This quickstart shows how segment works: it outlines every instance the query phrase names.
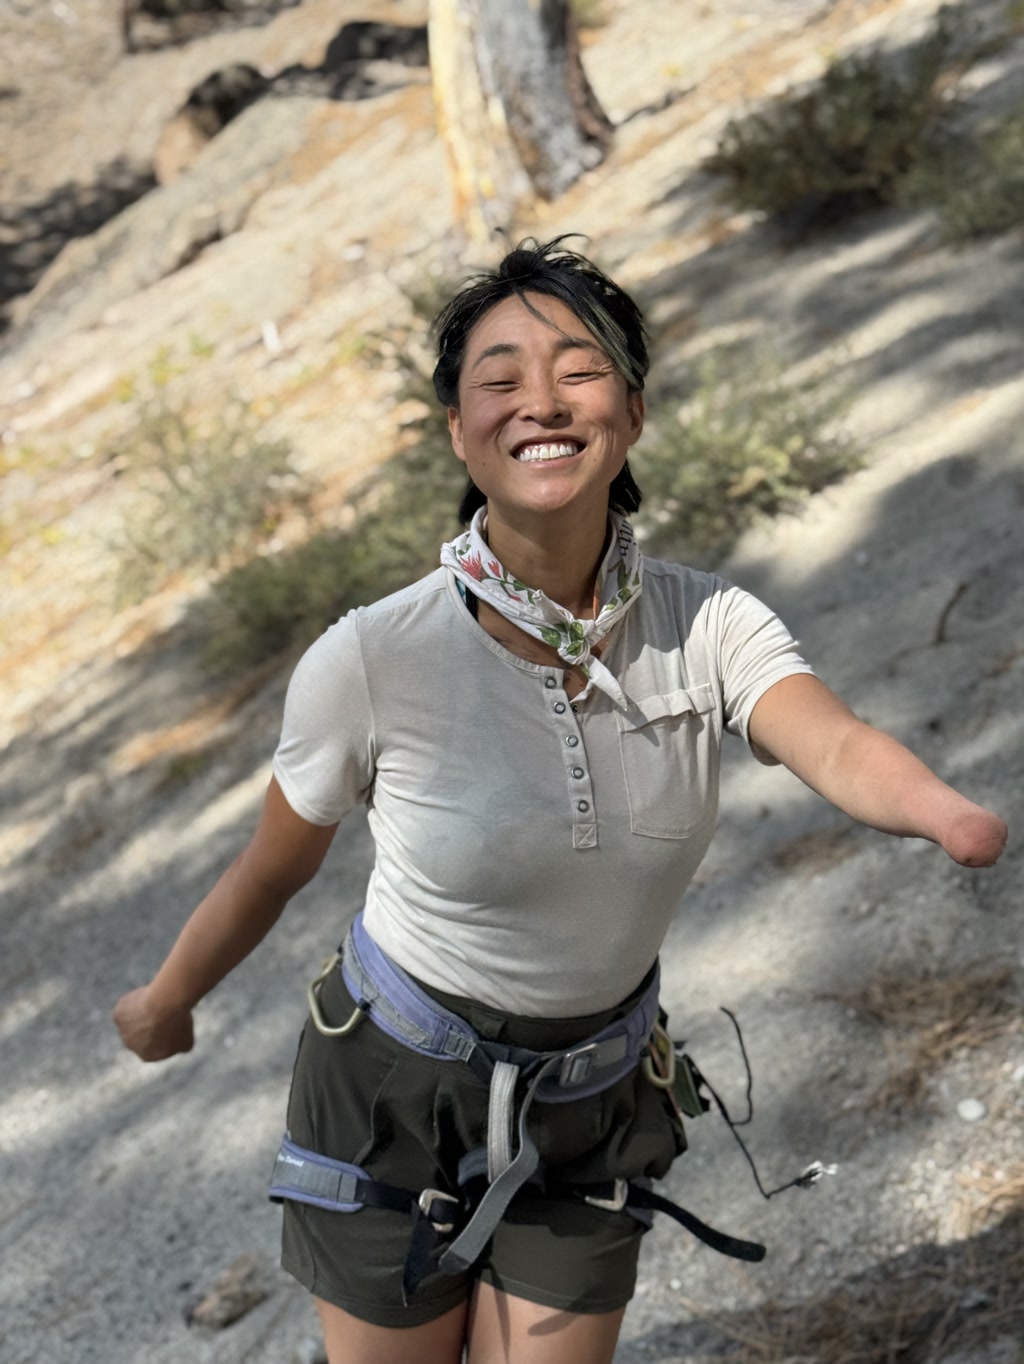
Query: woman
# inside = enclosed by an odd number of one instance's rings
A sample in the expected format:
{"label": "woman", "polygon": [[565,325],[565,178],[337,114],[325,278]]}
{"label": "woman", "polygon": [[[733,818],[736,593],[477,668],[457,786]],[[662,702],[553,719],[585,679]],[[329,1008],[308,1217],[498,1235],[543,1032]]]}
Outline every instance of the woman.
{"label": "woman", "polygon": [[[625,457],[642,432],[647,358],[641,314],[627,294],[559,241],[521,244],[493,271],[467,283],[439,317],[435,387],[447,410],[453,447],[471,479],[461,513],[470,530],[442,550],[442,567],[420,583],[342,619],[311,648],[294,673],[266,804],[253,840],[194,913],[152,983],[122,998],[114,1015],[126,1045],[147,1061],[192,1048],[191,1008],[263,939],[291,896],[315,875],[342,816],[366,801],[378,852],[357,937],[310,995],[314,1023],[302,1036],[274,1189],[285,1200],[284,1263],[315,1295],[332,1364],[474,1363],[610,1362],[636,1273],[645,1181],[662,1176],[685,1146],[676,1091],[657,1082],[671,1057],[651,1038],[657,953],[672,914],[714,831],[722,730],[742,735],[762,762],[780,762],[847,814],[887,833],[931,839],[964,866],[991,866],[1007,841],[1004,822],[949,788],[898,743],[864,724],[811,673],[782,624],[759,602],[716,577],[640,557],[625,519],[640,503]],[[407,1016],[419,1012],[469,1043],[470,1061],[431,1051]]]}

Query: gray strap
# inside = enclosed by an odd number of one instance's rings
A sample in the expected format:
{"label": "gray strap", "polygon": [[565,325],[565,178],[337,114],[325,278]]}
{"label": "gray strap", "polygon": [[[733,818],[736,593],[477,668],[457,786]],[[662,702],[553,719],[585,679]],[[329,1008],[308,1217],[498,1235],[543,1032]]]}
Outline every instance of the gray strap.
{"label": "gray strap", "polygon": [[513,1158],[512,1148],[513,1108],[515,1087],[519,1074],[519,1067],[505,1062],[496,1062],[490,1081],[487,1138],[488,1182],[492,1183],[511,1165]]}
{"label": "gray strap", "polygon": [[561,1065],[562,1057],[558,1055],[550,1059],[538,1072],[532,1081],[521,1106],[518,1125],[519,1149],[511,1164],[491,1183],[465,1228],[439,1259],[441,1273],[452,1274],[461,1273],[478,1259],[517,1191],[537,1171],[540,1153],[527,1131],[526,1118],[537,1088],[542,1079]]}

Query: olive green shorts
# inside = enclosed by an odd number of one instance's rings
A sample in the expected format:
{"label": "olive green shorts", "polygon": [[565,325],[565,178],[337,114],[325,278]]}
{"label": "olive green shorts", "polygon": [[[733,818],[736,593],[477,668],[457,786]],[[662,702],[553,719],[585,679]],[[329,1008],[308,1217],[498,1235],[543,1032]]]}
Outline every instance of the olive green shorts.
{"label": "olive green shorts", "polygon": [[[408,1215],[370,1206],[345,1214],[291,1201],[284,1204],[282,1265],[315,1295],[372,1324],[388,1327],[417,1326],[440,1316],[467,1299],[476,1277],[514,1296],[566,1311],[600,1313],[619,1309],[633,1297],[642,1226],[627,1212],[611,1212],[572,1200],[549,1199],[526,1188],[517,1195],[477,1264],[461,1276],[430,1274],[406,1307],[400,1285],[413,1222]],[[329,1039],[308,1022],[300,1041],[288,1107],[288,1130],[296,1144],[326,1156],[361,1166],[375,1179],[413,1190],[432,1188],[455,1193],[459,1158],[486,1143],[488,1088],[464,1063],[432,1059],[412,1051],[364,1019],[351,1034]],[[597,1096],[560,1103],[533,1103],[527,1119],[546,1172],[563,1182],[592,1184],[615,1178],[662,1177],[687,1143],[663,1092],[653,1087],[638,1069]],[[427,992],[489,1039],[538,1050],[573,1047],[628,1011],[644,986],[617,1008],[583,1018],[564,1020],[517,1018],[431,989]],[[347,1020],[354,1006],[338,968],[321,987],[321,1005],[328,1024]]]}

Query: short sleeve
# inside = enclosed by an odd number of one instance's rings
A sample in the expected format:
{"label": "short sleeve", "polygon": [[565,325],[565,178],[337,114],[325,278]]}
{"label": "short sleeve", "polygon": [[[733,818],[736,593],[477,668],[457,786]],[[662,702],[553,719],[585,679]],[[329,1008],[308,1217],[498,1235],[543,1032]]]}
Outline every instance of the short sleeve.
{"label": "short sleeve", "polygon": [[292,809],[309,822],[323,827],[338,822],[357,805],[366,801],[372,789],[375,763],[372,709],[362,658],[355,612],[333,625],[300,659],[288,687],[281,738],[273,760],[273,773]]}
{"label": "short sleeve", "polygon": [[749,721],[757,701],[774,683],[794,674],[813,674],[813,670],[800,654],[796,642],[780,619],[761,601],[734,585],[725,584],[720,606],[718,656],[727,731],[745,739],[757,759],[766,765],[777,765],[777,760],[749,740]]}

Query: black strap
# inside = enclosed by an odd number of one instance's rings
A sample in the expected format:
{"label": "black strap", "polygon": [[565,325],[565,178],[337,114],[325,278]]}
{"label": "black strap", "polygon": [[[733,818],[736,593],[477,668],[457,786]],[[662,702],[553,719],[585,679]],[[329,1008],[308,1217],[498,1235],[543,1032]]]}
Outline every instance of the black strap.
{"label": "black strap", "polygon": [[665,1213],[709,1247],[724,1255],[757,1264],[765,1258],[766,1248],[761,1244],[743,1240],[719,1231],[709,1226],[687,1210],[651,1190],[635,1184],[630,1184],[625,1209],[647,1209]]}
{"label": "black strap", "polygon": [[428,1217],[418,1210],[413,1222],[412,1231],[403,1271],[402,1289],[403,1305],[408,1306],[424,1278],[437,1270],[437,1262],[440,1249],[447,1244],[449,1237],[440,1233]]}

